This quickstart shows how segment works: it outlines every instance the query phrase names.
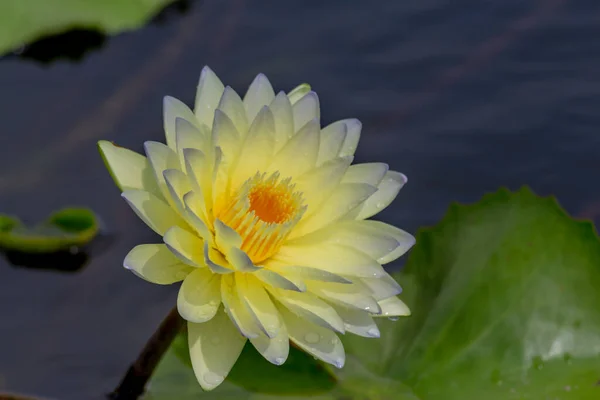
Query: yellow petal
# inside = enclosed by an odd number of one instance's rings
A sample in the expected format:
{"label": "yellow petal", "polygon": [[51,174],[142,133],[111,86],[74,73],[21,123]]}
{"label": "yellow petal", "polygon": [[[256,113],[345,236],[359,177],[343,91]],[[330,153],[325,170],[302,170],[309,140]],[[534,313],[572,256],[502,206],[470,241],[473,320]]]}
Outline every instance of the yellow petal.
{"label": "yellow petal", "polygon": [[383,299],[398,295],[402,292],[402,287],[387,273],[383,273],[380,277],[376,278],[362,278],[355,283],[364,285],[365,290],[369,291],[372,297],[379,301]]}
{"label": "yellow petal", "polygon": [[254,338],[259,336],[259,328],[246,307],[241,302],[236,286],[235,275],[231,274],[232,275],[222,275],[221,282],[221,291],[222,301],[226,312],[235,326],[237,327],[241,334],[248,338]]}
{"label": "yellow petal", "polygon": [[209,67],[204,67],[201,73],[196,94],[194,112],[198,121],[210,128],[213,122],[214,112],[219,103],[221,97],[224,91],[224,85],[213,71]]}
{"label": "yellow petal", "polygon": [[294,134],[294,130],[292,106],[288,97],[284,92],[279,92],[272,102],[269,106],[274,117],[275,129],[275,152],[278,152]]}
{"label": "yellow petal", "polygon": [[203,242],[199,237],[188,231],[177,226],[176,226],[169,229],[164,235],[163,240],[171,252],[183,262],[191,266],[198,267],[204,266],[203,253]]}
{"label": "yellow petal", "polygon": [[372,317],[369,313],[354,308],[332,305],[338,314],[343,319],[346,331],[363,337],[372,338],[380,338],[380,332]]}
{"label": "yellow petal", "polygon": [[287,360],[289,353],[289,337],[285,325],[282,325],[278,331],[276,337],[270,338],[264,334],[260,334],[257,338],[251,338],[250,341],[259,353],[268,361],[276,365],[282,365]]}
{"label": "yellow petal", "polygon": [[320,139],[319,154],[317,160],[317,165],[320,165],[327,161],[337,157],[347,136],[347,125],[342,121],[337,121],[322,129]]}
{"label": "yellow petal", "polygon": [[154,195],[148,192],[140,190],[127,190],[121,194],[139,218],[143,220],[148,226],[160,235],[164,235],[167,230],[174,226],[187,226],[186,222],[167,204]]}
{"label": "yellow petal", "polygon": [[182,263],[162,244],[143,244],[135,247],[128,253],[124,260],[124,267],[145,280],[157,284],[166,285],[181,281],[194,269]]}
{"label": "yellow petal", "polygon": [[211,223],[208,212],[211,208],[213,203],[212,194],[212,181],[213,163],[201,150],[188,148],[183,150],[185,162],[185,167],[191,187],[199,198],[195,199],[202,202],[198,204],[198,210],[201,210],[204,220],[207,224]]}
{"label": "yellow petal", "polygon": [[316,120],[318,125],[320,120],[320,111],[319,100],[317,94],[311,91],[298,100],[297,102],[293,103],[292,110],[295,130],[297,131],[303,127],[311,120]]}
{"label": "yellow petal", "polygon": [[275,94],[271,84],[266,76],[261,73],[256,76],[256,77],[249,87],[243,101],[249,121],[253,121],[261,109],[262,108],[269,105],[273,101]]}
{"label": "yellow petal", "polygon": [[241,137],[232,121],[225,113],[218,109],[215,113],[215,118],[213,128],[213,140],[216,146],[220,147],[224,158],[227,162],[231,162],[238,154],[241,144],[242,144]]}
{"label": "yellow petal", "polygon": [[214,237],[207,224],[202,206],[204,203],[203,199],[192,190],[184,195],[183,200],[186,211],[186,220],[190,225],[203,240],[212,246],[214,242]]}
{"label": "yellow petal", "polygon": [[337,335],[332,331],[312,323],[301,318],[281,307],[280,311],[286,325],[290,339],[299,347],[322,361],[332,364],[338,368],[342,368],[345,362],[345,355],[343,346]]}
{"label": "yellow petal", "polygon": [[343,177],[342,182],[347,183],[366,183],[371,185],[377,187],[389,169],[388,165],[384,163],[365,163],[361,164],[357,164],[350,166]]}
{"label": "yellow petal", "polygon": [[325,302],[308,292],[302,293],[269,288],[274,297],[292,312],[300,317],[325,328],[334,330],[341,333],[345,333],[343,322],[339,316],[332,307]]}
{"label": "yellow petal", "polygon": [[272,163],[269,167],[269,171],[279,171],[282,178],[300,176],[315,167],[318,152],[320,128],[317,120],[312,120],[296,133],[275,156]]}
{"label": "yellow petal", "polygon": [[281,323],[278,311],[263,287],[262,283],[253,276],[249,274],[236,274],[236,283],[239,296],[242,302],[246,307],[263,333],[270,338],[276,338],[281,328]]}
{"label": "yellow petal", "polygon": [[242,101],[238,94],[231,87],[227,86],[224,91],[219,103],[218,109],[225,113],[235,126],[238,133],[239,133],[242,139],[247,134],[249,124],[244,106]]}
{"label": "yellow petal", "polygon": [[282,264],[277,266],[269,266],[270,270],[278,273],[283,276],[290,275],[291,279],[302,281],[309,280],[328,282],[342,283],[347,284],[352,283],[352,281],[340,275],[329,272],[321,269],[301,266],[284,265]]}
{"label": "yellow petal", "polygon": [[242,238],[237,232],[218,219],[215,219],[214,223],[215,233],[215,242],[220,250],[226,257],[230,265],[236,270],[243,272],[251,272],[260,269],[261,267],[254,265],[249,256],[243,251],[240,248],[242,244]]}
{"label": "yellow petal", "polygon": [[154,172],[157,183],[165,199],[171,204],[172,204],[169,191],[164,180],[163,171],[167,169],[180,169],[180,163],[176,152],[162,143],[148,141],[144,143],[145,152],[148,158],[148,160]]}
{"label": "yellow petal", "polygon": [[288,93],[289,101],[290,99],[291,105],[295,103],[311,91],[311,87],[308,83],[304,83],[299,85],[293,89]]}
{"label": "yellow petal", "polygon": [[415,242],[413,236],[397,228],[379,221],[367,220],[343,220],[335,223],[325,228],[304,236],[291,242],[297,244],[314,244],[328,242],[336,243],[357,249],[383,264],[394,260],[406,252]]}
{"label": "yellow petal", "polygon": [[395,171],[388,171],[378,186],[376,192],[365,201],[355,219],[366,219],[380,212],[388,206],[395,198],[400,190],[408,180],[405,175]]}
{"label": "yellow petal", "polygon": [[132,189],[144,190],[150,192],[159,197],[163,195],[158,187],[153,171],[146,157],[125,148],[117,146],[108,141],[103,140],[98,142],[98,147],[106,166],[110,173],[115,183],[121,191]]}
{"label": "yellow petal", "polygon": [[411,315],[410,310],[407,305],[398,298],[394,296],[383,300],[379,301],[379,304],[382,310],[380,316],[392,317],[395,316],[407,316]]}
{"label": "yellow petal", "polygon": [[172,150],[176,151],[176,119],[181,118],[186,120],[193,124],[197,124],[197,120],[193,112],[189,108],[189,107],[179,100],[170,96],[165,96],[163,100],[163,117],[164,129],[166,137],[166,143]]}
{"label": "yellow petal", "polygon": [[308,207],[308,211],[307,216],[315,213],[319,208],[323,201],[327,199],[336,188],[342,177],[352,162],[352,157],[345,157],[343,158],[335,158],[299,177],[295,182],[296,187],[298,191],[302,192],[305,202]]}
{"label": "yellow petal", "polygon": [[375,314],[379,314],[381,310],[375,299],[366,292],[361,291],[360,287],[352,284],[330,283],[324,282],[312,281],[307,284],[307,290],[315,294],[326,301],[335,303],[343,306],[355,308],[364,311]]}
{"label": "yellow petal", "polygon": [[221,303],[220,284],[220,276],[213,274],[206,268],[196,268],[185,279],[178,293],[177,305],[179,313],[184,319],[191,322],[200,323],[208,321],[214,317]]}
{"label": "yellow petal", "polygon": [[362,125],[360,121],[356,119],[347,119],[342,121],[347,125],[347,134],[341,149],[338,156],[343,156],[354,155],[360,138],[361,133]]}
{"label": "yellow petal", "polygon": [[200,128],[194,125],[185,119],[177,118],[176,121],[176,142],[178,155],[182,169],[185,169],[184,149],[197,149],[202,151],[206,154],[212,150],[211,145],[211,138],[209,128],[203,125]]}
{"label": "yellow petal", "polygon": [[226,378],[232,367],[237,360],[246,342],[246,338],[241,335],[223,311],[219,311],[212,320],[202,323],[194,323],[188,322],[188,340],[191,360],[194,372],[199,383],[204,390],[211,390],[218,386]]}
{"label": "yellow petal", "polygon": [[285,264],[299,266],[303,266],[325,270],[334,274],[361,277],[373,277],[382,275],[384,271],[382,267],[374,260],[363,253],[355,249],[333,243],[323,243],[306,245],[294,244],[287,244],[281,247],[279,251],[273,258],[273,260]]}
{"label": "yellow petal", "polygon": [[178,211],[181,216],[186,216],[185,207],[183,201],[183,196],[191,190],[190,182],[187,176],[182,171],[175,169],[168,169],[162,172],[172,201],[175,206],[176,211]]}
{"label": "yellow petal", "polygon": [[255,272],[253,275],[267,285],[276,288],[287,290],[300,292],[304,292],[306,289],[305,283],[303,281],[294,279],[294,277],[288,278],[281,274],[266,268],[264,268]]}
{"label": "yellow petal", "polygon": [[220,274],[229,274],[234,272],[234,271],[227,262],[220,252],[209,246],[208,242],[204,242],[203,253],[205,263],[212,272]]}
{"label": "yellow petal", "polygon": [[274,146],[274,123],[273,116],[269,108],[265,106],[259,113],[253,122],[243,144],[236,163],[235,170],[232,174],[231,179],[231,184],[233,188],[237,188],[250,177],[258,172],[265,172],[266,168],[269,164],[273,156]]}
{"label": "yellow petal", "polygon": [[290,234],[290,239],[297,238],[327,226],[341,219],[356,209],[378,189],[368,184],[352,184],[348,183],[338,185],[329,197],[314,213],[310,214],[311,210],[309,209],[306,216],[302,219]]}

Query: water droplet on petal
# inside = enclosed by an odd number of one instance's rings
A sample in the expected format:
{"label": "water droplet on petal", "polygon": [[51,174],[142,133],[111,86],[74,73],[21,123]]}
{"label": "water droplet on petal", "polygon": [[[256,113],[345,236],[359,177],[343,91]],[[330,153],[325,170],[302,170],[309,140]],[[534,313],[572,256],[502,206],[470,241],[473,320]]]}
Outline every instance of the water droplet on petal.
{"label": "water droplet on petal", "polygon": [[399,319],[399,317],[395,316],[391,316],[393,317],[389,317],[387,318],[391,321],[398,321]]}
{"label": "water droplet on petal", "polygon": [[221,383],[224,379],[223,377],[212,372],[208,372],[204,373],[203,378],[205,382],[211,385],[217,385]]}
{"label": "water droplet on petal", "polygon": [[273,361],[275,365],[282,365],[285,361],[286,360],[282,357],[278,357],[273,360]]}
{"label": "water droplet on petal", "polygon": [[307,333],[304,338],[306,342],[310,343],[311,344],[315,344],[319,342],[321,338],[319,334],[318,333],[310,332],[311,333]]}
{"label": "water droplet on petal", "polygon": [[341,369],[344,365],[344,361],[343,359],[339,359],[334,362],[334,363],[336,367]]}

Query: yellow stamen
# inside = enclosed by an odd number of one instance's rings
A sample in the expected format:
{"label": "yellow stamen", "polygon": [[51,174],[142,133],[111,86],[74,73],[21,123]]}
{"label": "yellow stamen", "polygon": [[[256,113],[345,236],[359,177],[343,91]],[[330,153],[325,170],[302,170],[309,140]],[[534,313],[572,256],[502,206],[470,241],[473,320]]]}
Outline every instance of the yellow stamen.
{"label": "yellow stamen", "polygon": [[279,180],[279,173],[275,172],[267,178],[265,174],[258,173],[252,178],[246,181],[229,199],[228,204],[219,211],[216,217],[237,232],[243,239],[241,249],[245,251],[253,262],[257,264],[275,254],[291,230],[301,218],[307,208],[303,204],[302,192],[295,191],[290,178]]}

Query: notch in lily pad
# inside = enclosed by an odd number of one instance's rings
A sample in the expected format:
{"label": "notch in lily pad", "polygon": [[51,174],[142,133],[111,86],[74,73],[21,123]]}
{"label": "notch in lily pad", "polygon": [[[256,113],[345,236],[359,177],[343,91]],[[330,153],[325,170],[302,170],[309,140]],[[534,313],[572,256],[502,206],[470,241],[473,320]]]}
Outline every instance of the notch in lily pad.
{"label": "notch in lily pad", "polygon": [[86,248],[99,233],[99,226],[98,219],[94,212],[86,208],[66,208],[53,213],[44,222],[32,227],[28,227],[18,218],[10,215],[0,214],[0,249],[13,264],[17,265],[37,268],[67,270],[79,270],[87,260]]}

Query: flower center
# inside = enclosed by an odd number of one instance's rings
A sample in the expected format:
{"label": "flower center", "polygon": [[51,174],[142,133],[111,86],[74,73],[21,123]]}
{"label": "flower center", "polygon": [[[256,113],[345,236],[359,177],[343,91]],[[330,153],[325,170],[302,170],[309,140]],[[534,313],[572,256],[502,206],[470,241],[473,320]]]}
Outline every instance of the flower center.
{"label": "flower center", "polygon": [[236,231],[243,239],[241,249],[246,252],[252,261],[257,264],[275,254],[293,228],[301,218],[306,209],[301,192],[295,190],[290,178],[280,180],[279,173],[275,172],[268,177],[263,173],[258,173],[243,184],[230,198],[228,204],[218,213],[217,218]]}

